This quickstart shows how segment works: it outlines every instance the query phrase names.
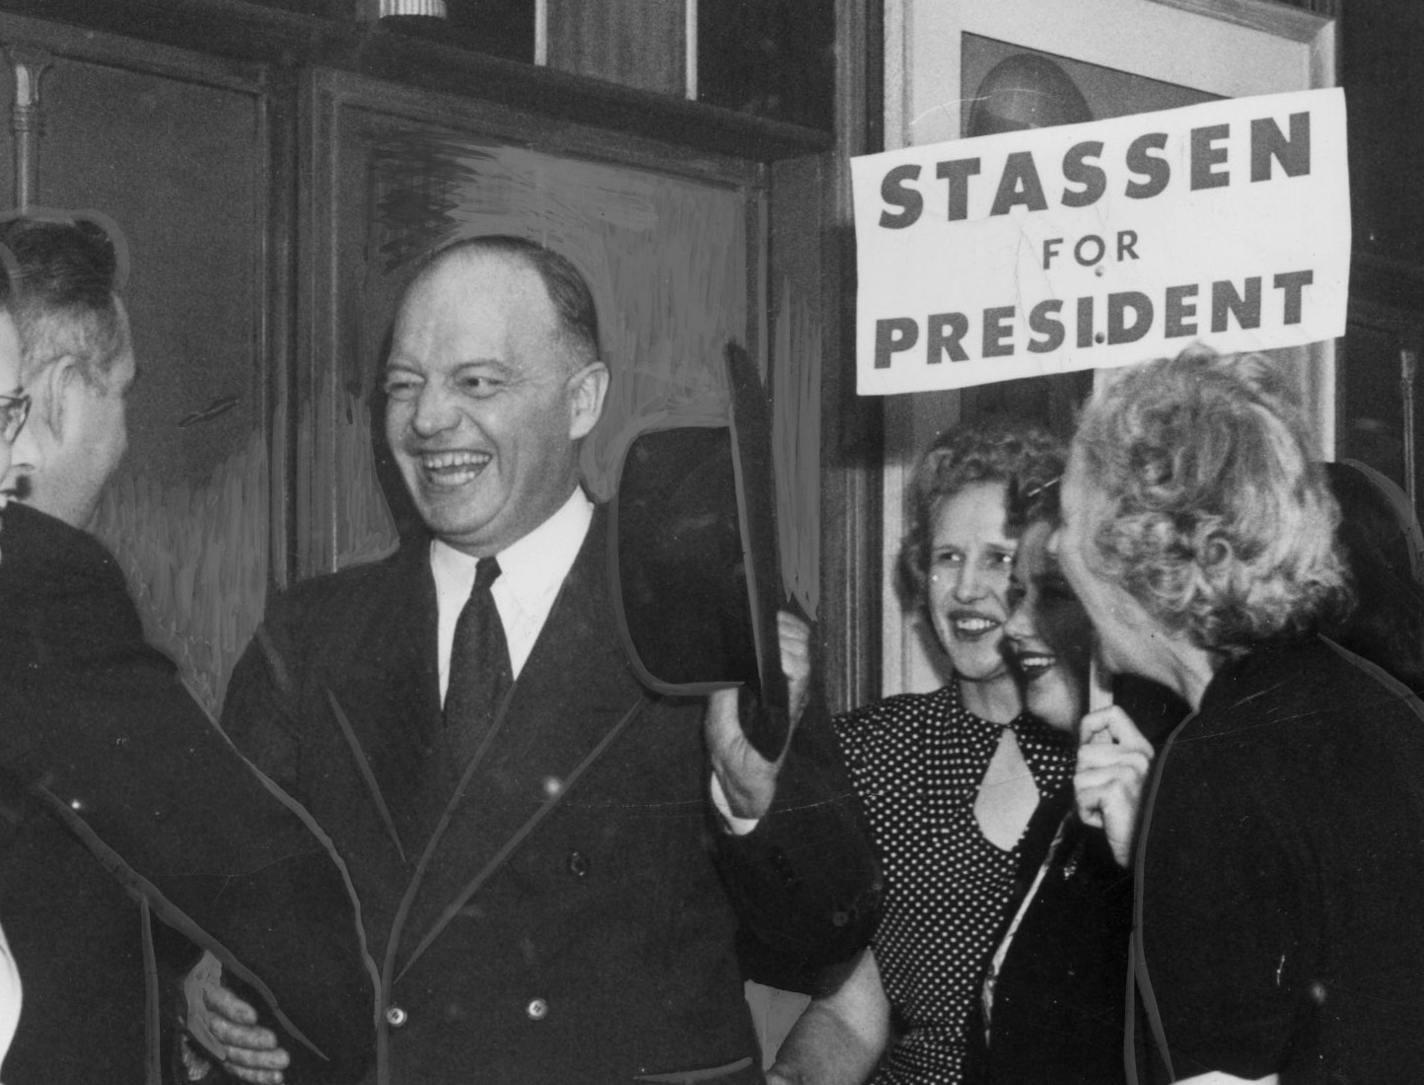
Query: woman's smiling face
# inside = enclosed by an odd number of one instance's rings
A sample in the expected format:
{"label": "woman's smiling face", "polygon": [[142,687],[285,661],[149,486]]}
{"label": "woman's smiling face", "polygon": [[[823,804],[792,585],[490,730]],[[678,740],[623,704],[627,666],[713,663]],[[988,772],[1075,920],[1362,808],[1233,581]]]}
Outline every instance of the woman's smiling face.
{"label": "woman's smiling face", "polygon": [[1087,615],[1049,549],[1048,543],[1056,525],[1044,519],[1031,522],[1022,534],[1015,557],[1009,596],[1011,611],[1004,628],[1005,652],[1022,683],[1025,708],[1046,724],[1067,731],[1075,730],[1086,706],[1089,661],[1092,653],[1092,628]]}
{"label": "woman's smiling face", "polygon": [[1008,613],[1007,596],[1009,576],[1017,543],[1005,534],[1005,483],[979,481],[941,500],[934,513],[929,566],[928,607],[933,627],[961,681],[984,682],[1009,678],[1001,647],[1003,625]]}

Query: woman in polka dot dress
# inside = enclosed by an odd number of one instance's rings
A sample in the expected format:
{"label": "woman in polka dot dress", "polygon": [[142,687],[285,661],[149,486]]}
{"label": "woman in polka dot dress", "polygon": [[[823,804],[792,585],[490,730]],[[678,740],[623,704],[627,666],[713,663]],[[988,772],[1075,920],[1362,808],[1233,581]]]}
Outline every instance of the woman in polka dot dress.
{"label": "woman in polka dot dress", "polygon": [[1069,738],[1022,713],[1018,688],[1002,651],[1002,627],[1008,615],[1006,596],[1016,543],[1005,531],[1005,498],[1010,478],[1028,486],[1049,482],[1063,470],[1062,447],[1036,428],[993,421],[944,434],[927,452],[911,481],[912,526],[901,551],[901,569],[906,598],[921,608],[954,670],[949,681],[935,693],[897,695],[836,720],[843,753],[866,810],[887,886],[883,915],[871,944],[832,992],[814,1001],[791,1032],[768,1078],[769,1083],[920,1085],[962,1083],[969,1025],[990,956],[1025,887],[1017,877],[1024,864],[1021,839],[1036,807],[1071,784],[1075,750]]}

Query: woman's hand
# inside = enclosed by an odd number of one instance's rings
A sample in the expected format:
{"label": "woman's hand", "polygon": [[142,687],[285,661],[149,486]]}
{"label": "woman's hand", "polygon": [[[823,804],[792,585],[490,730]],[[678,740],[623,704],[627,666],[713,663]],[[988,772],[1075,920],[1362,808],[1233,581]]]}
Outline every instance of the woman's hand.
{"label": "woman's hand", "polygon": [[788,716],[792,729],[798,723],[809,699],[813,669],[811,629],[807,622],[787,611],[779,611],[777,615],[779,648],[782,669],[788,688]]}
{"label": "woman's hand", "polygon": [[835,975],[826,977],[832,988],[812,1001],[782,1043],[774,1066],[767,1072],[766,1085],[861,1085],[869,1079],[889,1041],[891,1012],[872,948],[866,947],[854,961],[834,969]]}
{"label": "woman's hand", "polygon": [[1153,748],[1122,709],[1114,705],[1088,713],[1080,724],[1080,743],[1074,782],[1078,815],[1085,824],[1103,829],[1116,862],[1125,868],[1130,862],[1142,792],[1154,753]]}

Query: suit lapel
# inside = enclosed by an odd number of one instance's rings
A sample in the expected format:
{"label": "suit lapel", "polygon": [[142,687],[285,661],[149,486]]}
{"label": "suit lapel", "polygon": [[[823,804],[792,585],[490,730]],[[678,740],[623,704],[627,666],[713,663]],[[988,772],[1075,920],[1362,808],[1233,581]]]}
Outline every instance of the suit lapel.
{"label": "suit lapel", "polygon": [[402,938],[402,957],[432,925],[442,910],[518,831],[629,710],[647,696],[632,675],[618,639],[607,599],[603,515],[599,512],[511,694],[508,711],[463,793],[452,800],[450,825],[439,840],[406,931],[392,933]]}
{"label": "suit lapel", "polygon": [[326,703],[320,706],[338,730],[350,729],[345,745],[358,773],[368,773],[385,805],[409,862],[419,854],[454,788],[456,773],[442,747],[434,586],[428,563],[428,545],[409,545],[392,559],[396,567],[365,607],[370,629],[333,631],[345,643],[363,647],[358,658],[348,660],[336,672],[340,680],[321,692]]}

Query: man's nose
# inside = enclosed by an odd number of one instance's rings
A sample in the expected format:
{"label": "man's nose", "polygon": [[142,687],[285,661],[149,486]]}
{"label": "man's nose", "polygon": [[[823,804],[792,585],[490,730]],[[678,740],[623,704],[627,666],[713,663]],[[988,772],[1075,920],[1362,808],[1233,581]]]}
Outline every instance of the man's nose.
{"label": "man's nose", "polygon": [[27,419],[11,447],[11,467],[5,479],[6,489],[10,488],[16,476],[28,476],[43,466],[43,454],[35,433],[33,421]]}
{"label": "man's nose", "polygon": [[416,432],[424,436],[433,435],[458,424],[458,414],[451,396],[432,381],[421,387],[414,401],[411,423]]}

